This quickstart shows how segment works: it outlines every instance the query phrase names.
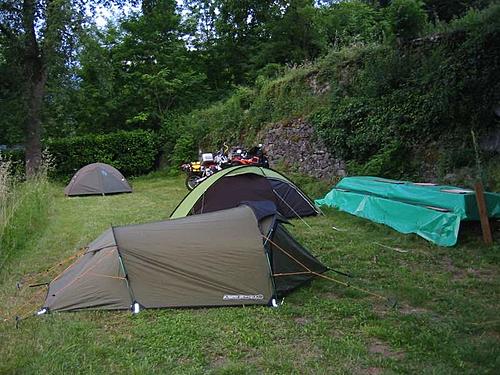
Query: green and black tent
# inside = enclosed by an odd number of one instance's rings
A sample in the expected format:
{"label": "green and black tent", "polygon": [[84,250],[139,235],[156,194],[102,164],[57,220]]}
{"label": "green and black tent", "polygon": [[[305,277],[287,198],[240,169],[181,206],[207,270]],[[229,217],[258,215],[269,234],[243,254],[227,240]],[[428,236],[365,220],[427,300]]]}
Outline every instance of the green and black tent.
{"label": "green and black tent", "polygon": [[328,269],[294,239],[278,218],[274,204],[270,202],[248,202],[235,208],[173,220],[110,228],[90,244],[83,255],[73,264],[49,284],[47,296],[40,314],[57,311],[71,311],[87,309],[132,309],[136,312],[143,308],[189,307],[243,305],[275,305],[275,300],[324,272]]}
{"label": "green and black tent", "polygon": [[314,202],[291,181],[280,173],[274,170],[262,167],[250,166],[236,166],[221,171],[209,177],[187,194],[172,213],[170,218],[178,218],[190,215],[211,212],[238,206],[241,201],[272,201],[276,206],[280,214],[287,218],[298,218],[320,214],[320,210],[315,206]]}

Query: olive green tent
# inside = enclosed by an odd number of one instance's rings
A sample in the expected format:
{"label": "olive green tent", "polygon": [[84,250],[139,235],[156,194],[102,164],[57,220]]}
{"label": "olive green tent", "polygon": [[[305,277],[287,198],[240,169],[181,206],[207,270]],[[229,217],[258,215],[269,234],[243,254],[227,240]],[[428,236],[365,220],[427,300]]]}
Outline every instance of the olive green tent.
{"label": "olive green tent", "polygon": [[210,212],[234,207],[243,201],[272,201],[276,206],[280,214],[287,218],[299,218],[307,216],[316,215],[320,212],[310,198],[291,181],[280,173],[268,168],[252,166],[236,166],[221,171],[209,177],[191,191],[179,204],[170,216],[172,218],[178,218],[190,215]]}
{"label": "olive green tent", "polygon": [[86,309],[129,309],[177,307],[247,305],[273,305],[276,299],[328,269],[323,265],[294,239],[277,218],[275,206],[269,202],[253,202],[253,209],[247,205],[225,210],[173,220],[111,228],[89,245],[84,255],[49,284],[48,292],[44,305],[39,314],[54,311],[70,311]]}
{"label": "olive green tent", "polygon": [[115,168],[107,164],[101,163],[93,163],[83,167],[75,173],[70,182],[65,189],[65,195],[69,196],[88,195],[99,195],[123,193],[129,193],[133,191],[130,186],[122,174]]}

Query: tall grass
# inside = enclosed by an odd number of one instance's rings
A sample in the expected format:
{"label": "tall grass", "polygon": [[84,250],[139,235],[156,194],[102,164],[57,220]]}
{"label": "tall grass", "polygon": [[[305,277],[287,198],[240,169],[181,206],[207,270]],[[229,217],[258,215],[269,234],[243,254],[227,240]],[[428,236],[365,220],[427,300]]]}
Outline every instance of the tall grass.
{"label": "tall grass", "polygon": [[[4,160],[0,153],[0,239],[3,239],[3,234],[10,218],[11,210],[9,209],[11,205],[11,201],[13,192],[13,177],[10,172],[12,164],[10,160]],[[3,247],[0,247],[0,254],[2,254]]]}
{"label": "tall grass", "polygon": [[6,265],[9,259],[22,252],[38,231],[42,230],[47,220],[48,212],[51,202],[50,185],[47,177],[47,173],[50,168],[50,158],[45,157],[42,166],[36,176],[23,182],[22,176],[15,176],[12,171],[12,163],[8,160],[2,159],[0,155],[0,273]]}

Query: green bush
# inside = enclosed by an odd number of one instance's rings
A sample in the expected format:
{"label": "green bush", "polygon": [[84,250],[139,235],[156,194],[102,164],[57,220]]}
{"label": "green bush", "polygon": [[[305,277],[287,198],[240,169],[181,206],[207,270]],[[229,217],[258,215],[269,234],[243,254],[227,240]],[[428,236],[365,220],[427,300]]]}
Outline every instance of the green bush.
{"label": "green bush", "polygon": [[387,145],[376,154],[370,157],[366,163],[360,164],[353,160],[349,161],[347,166],[350,174],[354,175],[377,176],[389,178],[400,177],[398,178],[405,177],[411,179],[414,167],[411,162],[407,148],[397,141],[395,141]]}
{"label": "green bush", "polygon": [[[145,174],[153,170],[158,153],[158,141],[154,132],[143,130],[124,131],[106,134],[96,134],[47,140],[43,144],[53,159],[54,167],[50,173],[51,177],[62,179],[68,179],[79,169],[85,165],[97,162],[107,163],[118,169],[127,177]],[[11,172],[17,175],[24,175],[24,150],[2,151],[2,156],[12,162]]]}
{"label": "green bush", "polygon": [[196,147],[195,140],[192,134],[183,134],[178,140],[174,146],[171,158],[171,166],[176,168],[182,164],[194,160],[196,157]]}
{"label": "green bush", "polygon": [[427,20],[423,2],[419,0],[392,0],[390,6],[386,8],[386,17],[389,23],[391,32],[397,37],[403,39],[409,39],[417,37],[425,28]]}
{"label": "green bush", "polygon": [[153,170],[158,152],[156,138],[153,132],[141,130],[126,132],[125,131],[101,135],[96,133],[83,136],[49,140],[45,145],[54,159],[55,167],[54,176],[60,178],[69,178],[79,169],[88,164],[98,162],[110,164],[119,170],[127,177],[145,174]]}
{"label": "green bush", "polygon": [[336,47],[348,46],[357,43],[369,43],[383,40],[385,22],[381,22],[379,13],[376,8],[361,1],[345,1],[343,2],[333,2],[330,6],[321,8],[320,11],[321,17],[319,17],[322,28],[323,37],[329,46]]}

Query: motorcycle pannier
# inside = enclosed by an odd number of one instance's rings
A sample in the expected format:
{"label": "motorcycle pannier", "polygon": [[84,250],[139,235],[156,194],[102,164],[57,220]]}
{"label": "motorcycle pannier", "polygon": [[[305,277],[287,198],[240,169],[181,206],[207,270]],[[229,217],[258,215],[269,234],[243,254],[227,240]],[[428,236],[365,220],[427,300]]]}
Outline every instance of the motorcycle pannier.
{"label": "motorcycle pannier", "polygon": [[202,163],[206,163],[213,162],[214,160],[213,154],[211,153],[204,153],[201,155],[201,159]]}

